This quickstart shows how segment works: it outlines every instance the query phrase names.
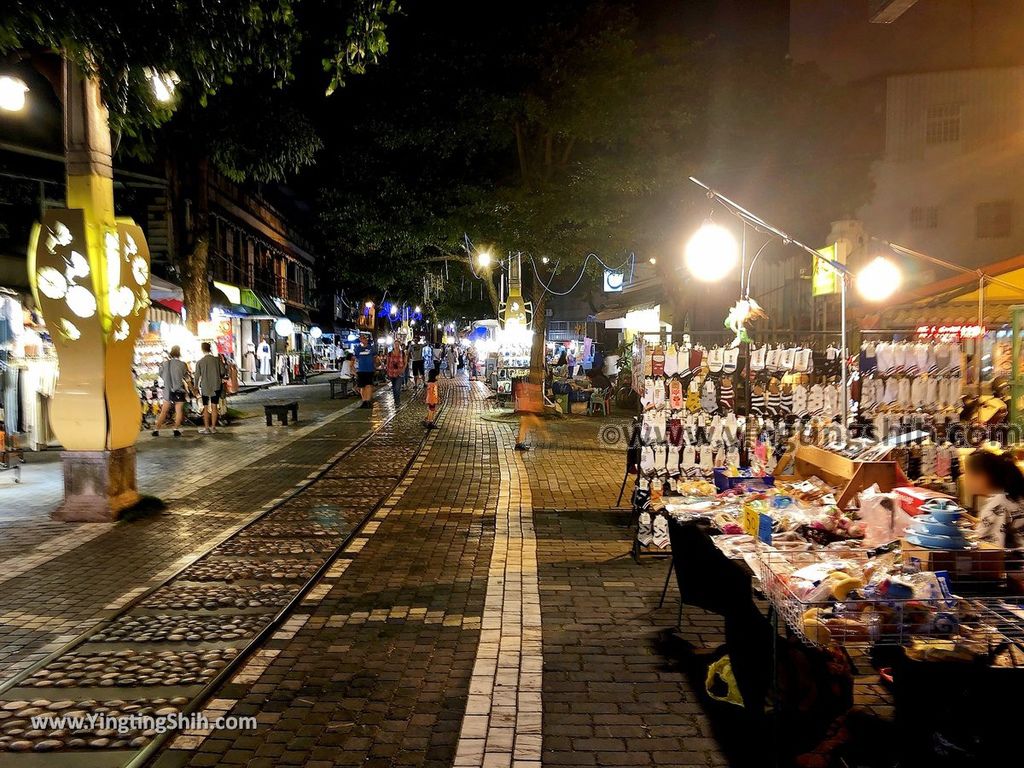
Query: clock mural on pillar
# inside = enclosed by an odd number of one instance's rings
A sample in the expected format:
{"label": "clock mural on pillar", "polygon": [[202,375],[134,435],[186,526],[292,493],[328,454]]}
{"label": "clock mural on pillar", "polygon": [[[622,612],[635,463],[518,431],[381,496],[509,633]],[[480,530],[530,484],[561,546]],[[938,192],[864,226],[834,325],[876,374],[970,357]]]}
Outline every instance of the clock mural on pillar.
{"label": "clock mural on pillar", "polygon": [[65,450],[102,450],[126,447],[136,443],[141,415],[132,373],[133,344],[141,332],[149,302],[149,254],[141,228],[128,219],[117,219],[113,227],[87,226],[83,210],[50,209],[34,229],[29,256],[29,272],[37,302],[53,340],[59,362],[59,379],[51,405],[51,421]]}

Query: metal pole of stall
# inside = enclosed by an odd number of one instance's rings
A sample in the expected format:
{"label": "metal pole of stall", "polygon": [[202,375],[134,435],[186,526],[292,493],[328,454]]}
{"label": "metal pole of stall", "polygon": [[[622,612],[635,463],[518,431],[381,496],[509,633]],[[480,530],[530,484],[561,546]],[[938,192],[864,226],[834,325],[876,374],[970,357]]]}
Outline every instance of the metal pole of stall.
{"label": "metal pole of stall", "polygon": [[841,435],[844,442],[849,424],[849,410],[850,396],[848,378],[849,380],[848,350],[847,335],[848,331],[847,324],[847,295],[848,275],[841,272],[841,311],[840,315],[841,337],[841,387],[842,391],[841,412],[842,416]]}
{"label": "metal pole of stall", "polygon": [[982,394],[982,379],[983,363],[984,341],[985,317],[985,291],[986,277],[983,273],[979,278],[978,324],[978,335],[975,342],[975,369],[977,394],[980,398]]}

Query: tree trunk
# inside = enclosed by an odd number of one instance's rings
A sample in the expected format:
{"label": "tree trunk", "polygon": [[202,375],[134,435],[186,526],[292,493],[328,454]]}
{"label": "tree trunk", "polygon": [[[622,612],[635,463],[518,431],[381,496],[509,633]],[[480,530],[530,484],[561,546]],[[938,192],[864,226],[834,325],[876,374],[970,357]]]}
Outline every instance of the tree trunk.
{"label": "tree trunk", "polygon": [[529,381],[534,384],[543,385],[545,377],[546,325],[546,314],[545,310],[546,294],[542,293],[540,297],[533,305],[533,344],[531,349]]}
{"label": "tree trunk", "polygon": [[211,313],[209,285],[208,279],[209,247],[208,237],[204,234],[197,237],[191,250],[184,260],[183,279],[183,295],[186,312],[186,326],[194,333],[198,333],[198,322],[207,320]]}
{"label": "tree trunk", "polygon": [[486,286],[487,291],[494,313],[495,317],[498,317],[500,312],[500,298],[498,294],[497,288],[494,283],[493,276],[487,275],[482,279]]}
{"label": "tree trunk", "polygon": [[518,120],[514,122],[514,130],[516,141],[517,154],[520,168],[522,183],[525,188],[529,183],[528,170],[529,166],[526,153],[522,128]]}
{"label": "tree trunk", "polygon": [[[187,328],[194,333],[198,331],[198,323],[209,319],[211,312],[211,303],[209,287],[209,239],[208,160],[204,157],[193,163],[189,171],[189,182],[182,187],[182,194],[179,203],[183,212],[180,218],[182,235],[179,256],[179,271],[181,276]],[[190,216],[184,213],[187,199],[191,204]]]}

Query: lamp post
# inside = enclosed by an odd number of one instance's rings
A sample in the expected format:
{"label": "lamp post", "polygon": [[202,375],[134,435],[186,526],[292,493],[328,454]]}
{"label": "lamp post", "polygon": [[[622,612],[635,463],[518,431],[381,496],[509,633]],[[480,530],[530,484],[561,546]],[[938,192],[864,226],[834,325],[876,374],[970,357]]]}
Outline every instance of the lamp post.
{"label": "lamp post", "polygon": [[[847,286],[852,274],[845,265],[827,257],[777,228],[696,178],[691,176],[690,181],[704,189],[710,199],[720,203],[743,222],[780,240],[785,244],[794,246],[804,251],[813,257],[826,263],[840,274],[841,298],[841,359],[841,386],[842,390],[841,407],[842,431],[844,439],[849,420],[849,391],[848,387],[849,373],[848,367]],[[714,274],[720,271],[720,267],[704,265],[705,274]],[[712,248],[703,248],[707,257],[712,255]],[[711,240],[710,236],[706,235],[701,239],[705,242]],[[720,272],[722,277],[728,273],[728,269]],[[741,275],[741,294],[744,289]],[[745,290],[749,292],[749,278]],[[756,257],[749,266],[751,271]],[[736,263],[733,258],[732,267]],[[757,255],[763,250],[763,245]]]}

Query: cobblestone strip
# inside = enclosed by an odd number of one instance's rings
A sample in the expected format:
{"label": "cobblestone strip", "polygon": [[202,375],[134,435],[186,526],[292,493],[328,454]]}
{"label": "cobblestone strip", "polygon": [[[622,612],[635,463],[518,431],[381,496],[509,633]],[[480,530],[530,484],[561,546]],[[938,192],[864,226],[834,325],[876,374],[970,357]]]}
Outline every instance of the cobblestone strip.
{"label": "cobblestone strip", "polygon": [[537,570],[537,547],[533,524],[530,486],[519,454],[510,448],[507,430],[496,426],[491,429],[499,446],[500,489],[496,519],[494,547],[488,574],[488,583],[480,638],[467,705],[454,765],[458,767],[479,766],[486,768],[539,768],[542,748],[542,632]]}
{"label": "cobblestone strip", "polygon": [[[322,419],[303,440],[289,442],[254,470],[233,459],[231,453],[209,463],[238,469],[215,488],[202,489],[172,503],[167,513],[115,524],[49,524],[71,529],[69,545],[63,535],[53,536],[34,549],[27,541],[21,542],[20,551],[29,551],[30,568],[21,574],[21,559],[3,555],[19,549],[18,543],[0,541],[0,559],[9,570],[0,575],[0,684],[35,665],[157,584],[162,583],[289,496],[344,455],[367,431],[378,432],[392,412],[390,394],[380,397],[371,420]],[[283,469],[281,459],[317,466],[330,453],[329,459],[310,474],[304,469]],[[189,479],[172,466],[167,470],[182,486],[189,486]],[[0,526],[0,540],[13,528]],[[318,436],[331,440],[313,443]]]}

